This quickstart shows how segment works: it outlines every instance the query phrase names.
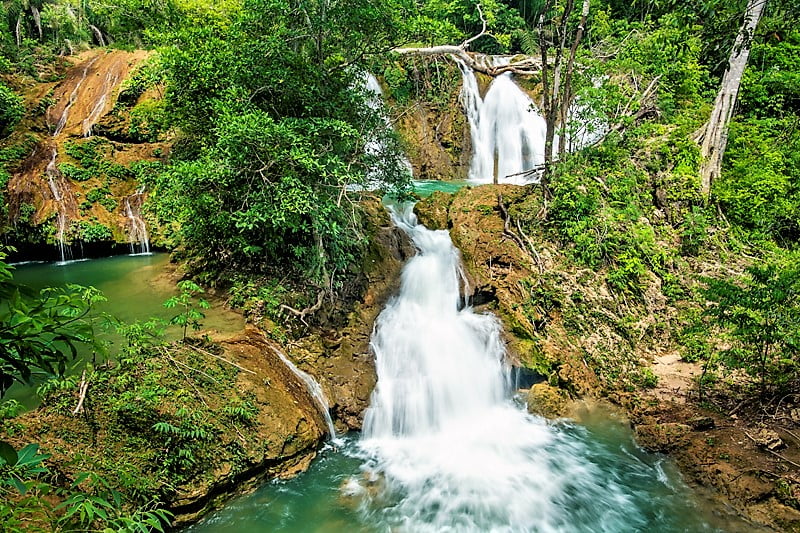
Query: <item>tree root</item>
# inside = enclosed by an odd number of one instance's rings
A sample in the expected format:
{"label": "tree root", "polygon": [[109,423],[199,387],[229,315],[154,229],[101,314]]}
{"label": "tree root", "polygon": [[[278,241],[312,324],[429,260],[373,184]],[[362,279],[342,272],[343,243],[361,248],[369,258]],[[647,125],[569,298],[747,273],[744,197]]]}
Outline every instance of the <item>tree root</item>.
{"label": "tree root", "polygon": [[524,253],[529,256],[539,269],[540,274],[544,274],[544,265],[538,252],[529,237],[523,232],[519,221],[516,221],[516,227],[519,234],[515,233],[511,227],[511,218],[504,204],[502,194],[498,194],[497,199],[499,208],[504,224],[503,234],[515,242]]}
{"label": "tree root", "polygon": [[299,318],[302,323],[308,327],[310,325],[306,322],[305,317],[314,313],[322,307],[326,291],[323,289],[318,292],[316,303],[312,306],[299,310],[284,304],[280,305],[280,309],[288,312]]}

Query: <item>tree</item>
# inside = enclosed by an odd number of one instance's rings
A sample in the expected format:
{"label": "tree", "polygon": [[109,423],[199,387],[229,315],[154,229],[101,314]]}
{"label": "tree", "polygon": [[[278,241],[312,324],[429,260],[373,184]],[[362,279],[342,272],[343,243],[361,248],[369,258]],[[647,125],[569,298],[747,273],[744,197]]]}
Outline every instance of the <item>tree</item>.
{"label": "tree", "polygon": [[710,194],[712,182],[718,177],[721,171],[722,161],[727,146],[729,125],[735,106],[744,71],[747,64],[755,30],[763,13],[767,0],[748,0],[743,20],[729,57],[728,66],[723,76],[710,118],[702,129],[698,138],[700,142],[702,162],[700,167],[701,191],[706,197]]}
{"label": "tree", "polygon": [[771,387],[781,389],[790,388],[800,375],[800,270],[795,266],[787,268],[771,264],[748,267],[746,277],[735,282],[728,280],[710,280],[703,295],[713,304],[705,313],[717,323],[728,328],[733,341],[732,346],[723,353],[723,362],[733,368],[741,368],[758,379],[762,395]]}
{"label": "tree", "polygon": [[[568,109],[572,102],[572,79],[575,66],[575,57],[584,33],[590,9],[590,0],[583,0],[579,20],[575,28],[571,46],[567,52],[568,37],[573,34],[569,24],[575,6],[574,0],[565,0],[559,5],[559,0],[546,0],[538,18],[538,23],[536,31],[541,57],[541,71],[543,91],[543,108],[546,127],[544,154],[544,173],[541,181],[545,194],[549,195],[547,184],[554,151],[555,133],[557,124],[566,125]],[[567,145],[563,136],[558,148],[558,154],[563,154]],[[552,47],[554,58],[551,65],[549,55]]]}
{"label": "tree", "polygon": [[101,348],[94,336],[94,319],[90,314],[95,304],[106,299],[95,288],[70,285],[64,288],[45,288],[38,294],[32,294],[12,282],[12,268],[3,261],[5,253],[0,251],[0,331],[0,398],[14,382],[30,384],[33,374],[40,372],[63,375],[69,362],[77,357],[79,346],[84,345],[96,350]]}
{"label": "tree", "polygon": [[[380,113],[369,106],[363,82],[367,57],[391,49],[399,38],[398,6],[391,2],[360,1],[348,4],[319,1],[248,0],[229,26],[196,28],[179,33],[176,45],[163,53],[170,80],[167,96],[170,109],[184,136],[183,151],[176,151],[178,162],[156,181],[153,196],[156,214],[166,223],[179,225],[174,237],[185,249],[197,273],[216,279],[226,269],[257,273],[291,273],[303,285],[332,292],[336,278],[356,262],[363,250],[358,189],[377,175],[388,188],[404,188],[410,177],[403,165],[397,139]],[[377,154],[364,149],[374,141],[386,147]]]}

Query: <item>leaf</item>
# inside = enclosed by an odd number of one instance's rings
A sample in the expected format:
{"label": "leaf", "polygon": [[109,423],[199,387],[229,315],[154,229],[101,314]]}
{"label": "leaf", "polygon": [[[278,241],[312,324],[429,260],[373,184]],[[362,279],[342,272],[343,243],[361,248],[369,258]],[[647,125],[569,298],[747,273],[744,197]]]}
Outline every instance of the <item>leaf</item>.
{"label": "leaf", "polygon": [[0,460],[6,461],[5,464],[12,466],[16,464],[18,460],[18,456],[17,452],[10,444],[5,441],[0,440]]}

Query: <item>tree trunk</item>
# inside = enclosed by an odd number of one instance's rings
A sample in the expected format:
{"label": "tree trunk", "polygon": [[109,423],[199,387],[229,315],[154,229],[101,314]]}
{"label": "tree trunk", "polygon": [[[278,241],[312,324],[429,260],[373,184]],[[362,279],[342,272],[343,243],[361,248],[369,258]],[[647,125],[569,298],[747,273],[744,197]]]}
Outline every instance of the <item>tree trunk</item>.
{"label": "tree trunk", "polygon": [[747,64],[752,43],[752,38],[763,12],[767,0],[748,0],[744,19],[730,54],[728,67],[723,77],[710,119],[704,127],[701,137],[701,151],[702,161],[700,169],[701,191],[705,198],[709,196],[712,182],[720,175],[723,157],[727,145],[729,124],[733,113],[744,70]]}
{"label": "tree trunk", "polygon": [[[565,75],[564,91],[562,96],[560,117],[562,126],[567,126],[569,108],[572,100],[572,78],[574,70],[574,62],[578,47],[584,34],[587,20],[590,9],[590,0],[583,0],[581,13],[581,17],[570,52]],[[558,150],[559,155],[565,154],[566,148],[566,135],[562,135],[559,145]]]}

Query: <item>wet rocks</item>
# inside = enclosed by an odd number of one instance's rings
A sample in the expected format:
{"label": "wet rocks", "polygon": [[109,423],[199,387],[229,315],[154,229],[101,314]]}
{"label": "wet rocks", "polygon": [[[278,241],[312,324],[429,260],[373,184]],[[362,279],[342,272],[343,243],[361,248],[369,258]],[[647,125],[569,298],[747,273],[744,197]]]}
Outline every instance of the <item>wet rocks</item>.
{"label": "wet rocks", "polygon": [[555,418],[563,416],[566,410],[568,403],[568,398],[565,392],[557,388],[551,386],[545,383],[540,383],[533,386],[528,393],[527,400],[527,408],[529,413],[534,414],[548,418]]}
{"label": "wet rocks", "polygon": [[637,442],[643,447],[651,451],[661,452],[665,452],[685,446],[689,442],[688,435],[692,428],[687,425],[679,423],[664,423],[662,424],[649,424],[636,426],[635,431]]}

